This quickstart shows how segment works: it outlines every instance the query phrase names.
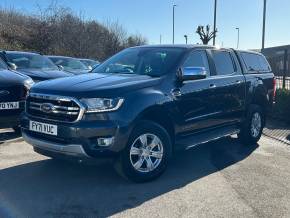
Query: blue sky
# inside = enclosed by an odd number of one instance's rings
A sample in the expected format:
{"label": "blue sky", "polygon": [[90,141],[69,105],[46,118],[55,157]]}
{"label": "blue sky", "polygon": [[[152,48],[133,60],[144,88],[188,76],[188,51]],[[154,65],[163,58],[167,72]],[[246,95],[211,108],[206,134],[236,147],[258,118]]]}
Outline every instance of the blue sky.
{"label": "blue sky", "polygon": [[[148,39],[150,44],[158,44],[161,33],[163,43],[172,43],[172,3],[179,5],[176,9],[176,43],[184,43],[184,34],[188,34],[190,43],[195,43],[199,42],[198,36],[195,32],[197,25],[213,24],[213,4],[214,0],[113,0],[58,0],[59,5],[70,7],[77,13],[81,12],[87,19],[94,19],[103,22],[108,20],[117,21],[130,33],[139,33],[143,35]],[[217,27],[219,31],[217,41],[218,44],[228,47],[236,47],[237,39],[237,32],[236,27],[240,27],[240,48],[247,49],[260,48],[261,44],[263,0],[218,0],[218,4]],[[290,44],[290,30],[289,26],[290,16],[290,0],[268,0],[267,16],[266,39],[266,47]],[[0,7],[12,7],[25,13],[30,13],[37,14],[37,6],[46,7],[52,0],[1,0]]]}

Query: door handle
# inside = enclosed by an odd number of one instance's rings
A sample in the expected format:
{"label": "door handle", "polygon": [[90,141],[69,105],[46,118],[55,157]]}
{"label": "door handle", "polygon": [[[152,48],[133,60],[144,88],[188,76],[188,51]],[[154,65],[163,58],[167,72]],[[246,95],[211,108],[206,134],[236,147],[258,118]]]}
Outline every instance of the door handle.
{"label": "door handle", "polygon": [[236,84],[240,84],[244,81],[241,80],[238,80],[237,79]]}
{"label": "door handle", "polygon": [[209,87],[211,89],[216,88],[216,85],[214,84],[210,84]]}
{"label": "door handle", "polygon": [[175,97],[180,97],[182,94],[180,89],[173,89],[171,92],[171,94]]}

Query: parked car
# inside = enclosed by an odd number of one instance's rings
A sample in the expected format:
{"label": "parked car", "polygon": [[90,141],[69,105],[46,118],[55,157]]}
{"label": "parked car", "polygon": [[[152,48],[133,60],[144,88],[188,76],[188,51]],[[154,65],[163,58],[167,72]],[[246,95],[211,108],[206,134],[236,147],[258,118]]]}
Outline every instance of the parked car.
{"label": "parked car", "polygon": [[10,71],[5,63],[0,59],[0,128],[13,128],[16,132],[20,132],[20,114],[24,109],[24,103],[26,95],[28,91],[33,84],[33,80],[27,76],[16,72]]}
{"label": "parked car", "polygon": [[72,157],[79,160],[107,157],[111,157],[116,160],[115,165],[119,173],[134,181],[141,182],[151,180],[161,175],[164,171],[172,154],[174,149],[187,149],[222,137],[238,134],[239,139],[248,146],[252,146],[260,139],[266,119],[267,110],[271,108],[275,87],[274,76],[268,63],[264,56],[258,53],[228,49],[218,49],[213,46],[143,46],[126,49],[107,60],[94,70],[94,73],[50,81],[34,85],[30,92],[26,105],[27,110],[22,119],[23,137],[25,141],[33,145],[36,152],[52,157]]}
{"label": "parked car", "polygon": [[92,69],[88,67],[79,60],[75,58],[62,56],[46,56],[58,66],[62,68],[66,71],[72,73],[76,75],[79,74],[89,73],[91,70]]}
{"label": "parked car", "polygon": [[95,60],[89,59],[77,59],[79,60],[85,65],[86,65],[87,68],[92,70],[93,69],[97,67],[100,63],[100,62]]}
{"label": "parked car", "polygon": [[0,58],[8,65],[11,70],[15,70],[30,77],[36,82],[42,81],[50,79],[56,79],[56,78],[72,76],[73,74],[68,73],[61,70],[51,61],[43,55],[31,52],[9,51],[1,51],[0,54]]}

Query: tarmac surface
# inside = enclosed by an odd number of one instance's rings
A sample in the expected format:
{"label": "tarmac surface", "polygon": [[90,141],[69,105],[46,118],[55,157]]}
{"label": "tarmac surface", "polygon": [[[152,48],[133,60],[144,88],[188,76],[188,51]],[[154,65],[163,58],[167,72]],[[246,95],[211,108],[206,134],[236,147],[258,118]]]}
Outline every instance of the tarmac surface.
{"label": "tarmac surface", "polygon": [[176,153],[167,170],[158,180],[143,184],[135,184],[125,180],[117,175],[110,164],[104,163],[92,165],[76,164],[68,162],[52,160],[33,152],[32,147],[24,142],[13,133],[1,129],[0,138],[9,140],[0,144],[0,217],[106,217],[110,216],[119,217],[290,217],[290,147],[286,144],[265,136],[260,141],[258,145],[241,145],[236,138],[227,138],[211,143],[199,146],[188,151],[183,151]]}

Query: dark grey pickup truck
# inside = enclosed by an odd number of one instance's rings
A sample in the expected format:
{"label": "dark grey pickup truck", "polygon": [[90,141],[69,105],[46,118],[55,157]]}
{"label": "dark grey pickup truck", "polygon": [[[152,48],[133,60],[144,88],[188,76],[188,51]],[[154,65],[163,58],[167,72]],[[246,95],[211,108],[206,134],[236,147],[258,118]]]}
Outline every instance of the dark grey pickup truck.
{"label": "dark grey pickup truck", "polygon": [[255,144],[260,138],[265,124],[267,111],[271,108],[275,93],[275,79],[270,67],[264,56],[259,53],[229,49],[219,49],[208,46],[176,46],[145,46],[130,48],[120,52],[101,64],[89,74],[41,82],[33,86],[26,102],[26,111],[22,117],[22,131],[24,139],[29,143],[33,145],[36,152],[52,157],[70,157],[78,160],[93,159],[109,157],[114,159],[116,168],[124,176],[135,181],[140,182],[151,180],[159,176],[165,169],[174,149],[187,149],[222,137],[238,134],[239,139],[248,146]]}

